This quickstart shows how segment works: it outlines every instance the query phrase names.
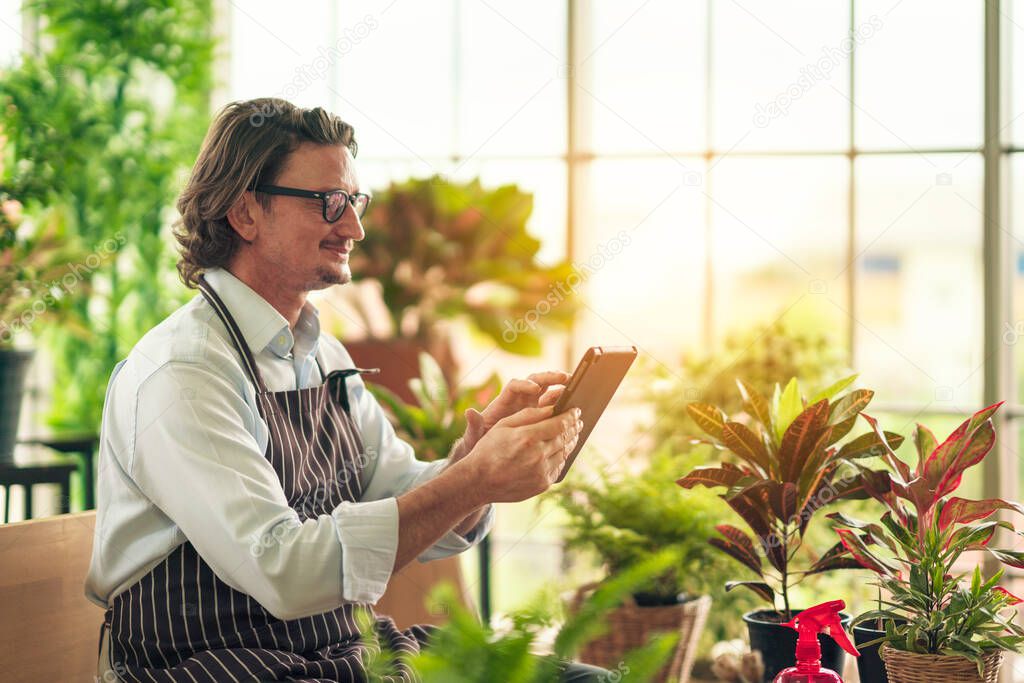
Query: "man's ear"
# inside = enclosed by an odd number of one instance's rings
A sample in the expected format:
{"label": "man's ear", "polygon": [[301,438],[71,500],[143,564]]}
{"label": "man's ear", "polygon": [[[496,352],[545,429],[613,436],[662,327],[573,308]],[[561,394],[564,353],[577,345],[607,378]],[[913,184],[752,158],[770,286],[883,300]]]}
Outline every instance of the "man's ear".
{"label": "man's ear", "polygon": [[262,216],[262,209],[251,192],[244,192],[229,209],[226,215],[227,220],[238,235],[247,242],[253,242],[258,232],[259,221]]}

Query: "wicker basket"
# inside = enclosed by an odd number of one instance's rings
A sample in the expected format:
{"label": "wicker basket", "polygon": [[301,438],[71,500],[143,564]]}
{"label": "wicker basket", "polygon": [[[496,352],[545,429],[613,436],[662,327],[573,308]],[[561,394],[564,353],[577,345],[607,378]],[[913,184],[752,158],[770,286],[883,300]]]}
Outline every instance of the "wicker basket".
{"label": "wicker basket", "polygon": [[885,663],[889,683],[935,683],[958,682],[996,683],[1004,654],[1000,650],[996,650],[984,657],[984,677],[979,677],[975,663],[965,657],[913,653],[897,650],[884,643],[880,650],[880,655]]}
{"label": "wicker basket", "polygon": [[[671,660],[654,680],[658,682],[688,683],[700,639],[712,601],[708,595],[677,605],[649,607],[639,607],[630,596],[625,604],[610,612],[606,620],[608,627],[606,632],[588,643],[578,657],[583,662],[613,670],[620,666],[626,653],[646,644],[652,635],[659,632],[679,632],[679,639]],[[579,587],[571,604],[571,612],[576,613],[589,592],[598,587],[598,582]]]}

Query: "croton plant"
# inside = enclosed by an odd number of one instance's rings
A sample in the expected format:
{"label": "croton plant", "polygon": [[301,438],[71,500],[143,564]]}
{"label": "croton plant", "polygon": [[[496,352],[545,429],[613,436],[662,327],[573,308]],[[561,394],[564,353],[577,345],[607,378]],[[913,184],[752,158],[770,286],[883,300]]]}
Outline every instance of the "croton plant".
{"label": "croton plant", "polygon": [[783,390],[777,384],[771,400],[741,380],[737,380],[745,411],[731,418],[716,406],[698,402],[687,405],[691,417],[709,438],[701,440],[731,454],[716,465],[698,467],[676,482],[687,489],[697,486],[726,488],[721,496],[743,520],[751,533],[726,523],[715,527],[720,535],[709,542],[757,574],[758,580],[730,581],[726,588],[746,587],[772,603],[773,609],[783,608],[783,620],[790,620],[790,589],[806,576],[838,568],[860,567],[853,558],[829,552],[803,568],[793,565],[810,522],[819,509],[840,499],[863,499],[888,486],[889,473],[864,466],[863,459],[879,455],[885,443],[898,447],[903,438],[891,432],[873,431],[848,439],[858,417],[874,396],[871,390],[859,389],[837,396],[854,382],[856,375],[846,378],[808,398],[802,397],[797,379],[791,379]]}
{"label": "croton plant", "polygon": [[926,654],[962,655],[977,663],[981,674],[984,656],[995,649],[1016,651],[1024,641],[1024,629],[1013,621],[1019,599],[998,585],[1001,569],[985,580],[979,567],[965,572],[960,561],[964,552],[985,551],[1004,565],[1024,569],[1024,551],[996,548],[990,545],[999,528],[1021,536],[1010,522],[992,518],[1000,509],[1024,513],[1022,505],[1000,499],[970,500],[955,495],[966,471],[982,462],[994,446],[996,435],[991,417],[1002,403],[979,410],[940,443],[928,428],[918,423],[913,435],[918,461],[913,468],[898,457],[892,444],[872,417],[863,414],[884,447],[883,456],[891,468],[889,487],[867,487],[869,493],[886,507],[879,523],[864,522],[837,512],[828,516],[836,522],[841,541],[831,556],[852,558],[877,574],[880,587],[886,596],[877,609],[859,616],[856,621],[881,620],[886,632],[885,640],[895,649]]}

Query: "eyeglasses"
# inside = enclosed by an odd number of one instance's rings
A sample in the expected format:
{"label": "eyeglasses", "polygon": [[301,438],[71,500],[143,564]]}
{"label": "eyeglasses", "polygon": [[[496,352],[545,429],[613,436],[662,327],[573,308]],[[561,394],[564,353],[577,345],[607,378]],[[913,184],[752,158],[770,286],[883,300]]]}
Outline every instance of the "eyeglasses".
{"label": "eyeglasses", "polygon": [[329,223],[333,223],[340,219],[348,205],[352,204],[358,218],[362,219],[370,203],[371,197],[363,193],[349,193],[343,190],[334,190],[326,192],[318,192],[274,185],[259,184],[251,187],[250,190],[267,194],[289,196],[314,199],[319,199],[322,204],[322,214],[325,221]]}

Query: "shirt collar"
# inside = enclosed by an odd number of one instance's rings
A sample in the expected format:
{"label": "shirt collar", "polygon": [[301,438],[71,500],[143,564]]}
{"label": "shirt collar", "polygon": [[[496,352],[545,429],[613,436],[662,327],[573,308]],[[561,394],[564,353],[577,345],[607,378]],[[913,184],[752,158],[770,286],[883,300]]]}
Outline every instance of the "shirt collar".
{"label": "shirt collar", "polygon": [[[268,347],[275,355],[285,358],[291,353],[295,342],[295,337],[286,319],[269,303],[247,285],[225,269],[216,268],[205,271],[205,278],[221,299],[233,317],[247,345],[255,354]],[[313,340],[319,339],[320,327],[317,308],[307,301],[300,312],[295,331],[299,336]]]}

